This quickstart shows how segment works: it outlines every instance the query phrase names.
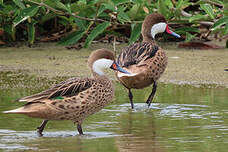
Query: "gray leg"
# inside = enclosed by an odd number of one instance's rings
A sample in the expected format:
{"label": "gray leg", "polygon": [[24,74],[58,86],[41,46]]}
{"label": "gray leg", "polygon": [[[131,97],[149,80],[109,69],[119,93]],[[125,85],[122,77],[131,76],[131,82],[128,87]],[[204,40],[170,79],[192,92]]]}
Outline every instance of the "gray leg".
{"label": "gray leg", "polygon": [[133,99],[133,95],[130,88],[129,90],[128,88],[129,94],[128,94],[130,101],[132,110],[133,109],[134,109]]}
{"label": "gray leg", "polygon": [[42,133],[48,121],[49,120],[43,120],[40,126],[38,127],[37,128],[37,133],[39,137],[40,135],[40,137],[44,135]]}
{"label": "gray leg", "polygon": [[83,133],[82,129],[81,124],[77,124],[77,129],[80,135],[83,135]]}
{"label": "gray leg", "polygon": [[152,91],[148,98],[146,102],[148,105],[149,108],[150,106],[150,105],[153,99],[156,92],[157,86],[156,80],[153,85]]}

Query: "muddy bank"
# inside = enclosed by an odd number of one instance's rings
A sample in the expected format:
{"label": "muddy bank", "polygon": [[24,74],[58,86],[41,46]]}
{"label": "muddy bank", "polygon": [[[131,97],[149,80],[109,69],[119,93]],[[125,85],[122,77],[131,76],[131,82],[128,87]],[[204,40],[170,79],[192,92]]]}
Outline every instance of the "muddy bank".
{"label": "muddy bank", "polygon": [[[100,48],[108,48],[112,49],[112,44],[106,44],[102,43],[94,44],[88,49],[74,50],[68,50],[61,46],[56,46],[55,43],[46,43],[44,44],[40,44],[33,48],[29,48],[25,46],[17,48],[0,48],[0,71],[12,71],[23,70],[26,74],[37,75],[41,77],[46,77],[51,78],[56,77],[60,77],[89,76],[89,70],[87,66],[87,58],[93,49],[94,50]],[[160,81],[166,83],[189,84],[195,85],[210,84],[221,86],[228,87],[228,72],[223,71],[228,68],[228,49],[204,50],[192,50],[178,49],[176,44],[161,43],[160,45],[166,51],[169,58],[168,66]],[[121,49],[127,45],[127,44],[116,45],[117,55]],[[112,73],[112,77],[114,80],[114,76]]]}

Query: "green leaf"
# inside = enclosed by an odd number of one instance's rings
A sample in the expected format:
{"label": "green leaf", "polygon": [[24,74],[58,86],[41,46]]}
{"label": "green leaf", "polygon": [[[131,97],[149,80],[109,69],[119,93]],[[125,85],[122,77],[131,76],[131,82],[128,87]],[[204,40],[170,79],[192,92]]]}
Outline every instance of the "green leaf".
{"label": "green leaf", "polygon": [[25,9],[21,11],[21,13],[15,18],[13,22],[13,26],[15,27],[20,23],[24,21],[30,17],[34,16],[37,12],[39,10],[39,6],[32,6],[30,7]]}
{"label": "green leaf", "polygon": [[129,43],[131,44],[135,42],[139,37],[141,33],[141,31],[142,23],[138,24],[132,24],[131,28],[132,30]]}
{"label": "green leaf", "polygon": [[[223,1],[219,0],[211,0],[211,1],[219,4],[224,5]],[[224,2],[225,2],[225,1],[224,0]]]}
{"label": "green leaf", "polygon": [[113,5],[106,3],[102,5],[106,7],[104,8],[111,10],[111,11],[115,11],[116,10],[114,5]]}
{"label": "green leaf", "polygon": [[86,27],[86,22],[83,20],[76,18],[74,20],[79,28],[81,29],[79,30],[86,30],[87,26]]}
{"label": "green leaf", "polygon": [[183,0],[178,0],[177,4],[176,5],[176,9],[180,9],[183,3]]}
{"label": "green leaf", "polygon": [[115,6],[117,6],[121,4],[129,3],[129,0],[114,0],[113,2]]}
{"label": "green leaf", "polygon": [[186,33],[186,37],[185,42],[188,42],[192,40],[196,35],[196,34],[193,35],[187,32]]}
{"label": "green leaf", "polygon": [[58,0],[45,0],[44,3],[50,7],[57,9],[60,9],[66,11],[70,13],[71,12],[68,7],[66,7],[63,3]]}
{"label": "green leaf", "polygon": [[39,21],[40,24],[42,24],[49,20],[51,20],[51,19],[56,17],[57,15],[57,14],[53,12],[49,12],[49,13],[43,16],[42,17]]}
{"label": "green leaf", "polygon": [[71,24],[68,22],[70,22],[68,17],[64,16],[59,16],[58,19],[59,17],[58,22],[58,23],[64,25],[66,27]]}
{"label": "green leaf", "polygon": [[134,4],[131,8],[127,13],[130,18],[133,19],[137,19],[138,14],[139,16],[139,11],[141,7],[141,4]]}
{"label": "green leaf", "polygon": [[62,40],[57,43],[60,45],[72,45],[76,43],[77,43],[77,41],[81,39],[85,33],[85,31],[77,31],[75,32],[74,32],[70,34],[66,37],[62,39]]}
{"label": "green leaf", "polygon": [[212,6],[209,4],[200,4],[200,7],[209,15],[211,19],[214,19],[215,17]]}
{"label": "green leaf", "polygon": [[225,32],[223,33],[227,34],[228,32],[228,22],[225,27]]}
{"label": "green leaf", "polygon": [[211,30],[215,30],[221,26],[225,24],[228,25],[228,16],[227,16],[225,17],[224,17],[215,22],[213,26],[212,25]]}
{"label": "green leaf", "polygon": [[87,39],[86,39],[84,47],[88,47],[91,43],[94,38],[95,38],[105,30],[110,24],[109,22],[105,22],[101,24],[100,24],[93,29]]}
{"label": "green leaf", "polygon": [[101,5],[97,13],[97,16],[100,16],[104,11],[106,9],[104,5]]}
{"label": "green leaf", "polygon": [[187,32],[193,32],[200,33],[200,30],[198,28],[190,27],[183,27],[175,29],[175,32],[179,33],[182,32],[182,33]]}
{"label": "green leaf", "polygon": [[15,31],[16,33],[15,27],[12,26],[12,24],[7,24],[3,26],[4,32],[6,32],[9,36],[10,34],[10,38],[14,41],[16,40]]}
{"label": "green leaf", "polygon": [[158,12],[162,14],[167,18],[168,18],[170,10],[168,9],[164,0],[158,0],[157,6],[158,10]]}
{"label": "green leaf", "polygon": [[172,8],[173,6],[173,4],[171,0],[165,0],[166,7],[167,6],[169,7],[167,8]]}
{"label": "green leaf", "polygon": [[119,11],[117,17],[118,20],[122,23],[127,22],[131,22],[131,21],[127,14],[123,11]]}
{"label": "green leaf", "polygon": [[26,8],[24,4],[21,0],[13,0],[13,1],[19,8],[24,9]]}
{"label": "green leaf", "polygon": [[196,15],[195,15],[189,18],[189,22],[197,21],[200,20],[208,18],[204,15],[198,14]]}
{"label": "green leaf", "polygon": [[33,44],[35,39],[35,26],[36,22],[31,22],[33,23],[29,23],[27,24],[28,30],[28,40],[29,44]]}

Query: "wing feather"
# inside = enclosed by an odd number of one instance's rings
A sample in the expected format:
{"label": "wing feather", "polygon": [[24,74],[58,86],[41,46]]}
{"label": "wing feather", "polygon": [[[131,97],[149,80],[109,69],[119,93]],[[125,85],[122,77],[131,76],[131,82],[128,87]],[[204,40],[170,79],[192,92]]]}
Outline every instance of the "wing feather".
{"label": "wing feather", "polygon": [[91,87],[92,85],[92,81],[94,80],[87,78],[73,78],[69,79],[60,83],[49,89],[34,95],[29,96],[25,97],[22,98],[17,101],[22,101],[33,102],[40,101],[46,99],[54,99],[58,97],[64,96],[69,97],[74,96],[83,91]]}
{"label": "wing feather", "polygon": [[128,67],[128,66],[140,63],[142,61],[146,61],[146,60],[151,58],[155,56],[155,55],[159,49],[159,47],[154,43],[145,42],[141,43],[135,43],[125,48],[120,54],[117,59],[117,63],[121,66],[124,67]]}

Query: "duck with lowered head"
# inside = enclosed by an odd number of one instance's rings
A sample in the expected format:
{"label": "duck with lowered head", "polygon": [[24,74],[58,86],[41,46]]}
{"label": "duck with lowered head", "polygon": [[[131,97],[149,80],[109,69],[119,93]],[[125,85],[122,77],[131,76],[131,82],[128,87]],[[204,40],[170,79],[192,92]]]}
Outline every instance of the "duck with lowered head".
{"label": "duck with lowered head", "polygon": [[165,70],[167,65],[167,57],[165,52],[156,44],[155,39],[156,34],[165,32],[174,36],[180,39],[180,36],[174,32],[170,30],[170,29],[163,15],[157,13],[153,13],[147,16],[146,16],[142,25],[142,31],[141,31],[143,38],[143,42],[139,43],[135,43],[123,49],[116,60],[119,65],[124,69],[135,75],[130,77],[126,75],[116,71],[117,80],[118,79],[122,85],[128,89],[128,94],[130,101],[132,109],[134,108],[133,99],[133,95],[130,89],[142,89],[149,86],[153,84],[152,91],[148,98],[146,102],[149,108],[154,96],[156,91],[157,85],[157,81],[161,76]]}
{"label": "duck with lowered head", "polygon": [[130,73],[123,69],[114,61],[114,53],[106,49],[98,49],[100,50],[93,51],[89,57],[88,63],[94,77],[88,78],[72,78],[62,82],[49,89],[37,94],[30,96],[24,97],[18,100],[22,102],[28,102],[22,107],[14,110],[6,111],[3,113],[22,114],[32,117],[40,118],[44,119],[41,125],[37,129],[38,136],[42,136],[42,133],[46,125],[49,120],[71,120],[77,125],[77,129],[79,134],[83,134],[81,125],[84,119],[90,115],[100,110],[109,103],[110,103],[114,95],[114,91],[112,83],[104,74],[104,68],[109,68],[126,74]]}

